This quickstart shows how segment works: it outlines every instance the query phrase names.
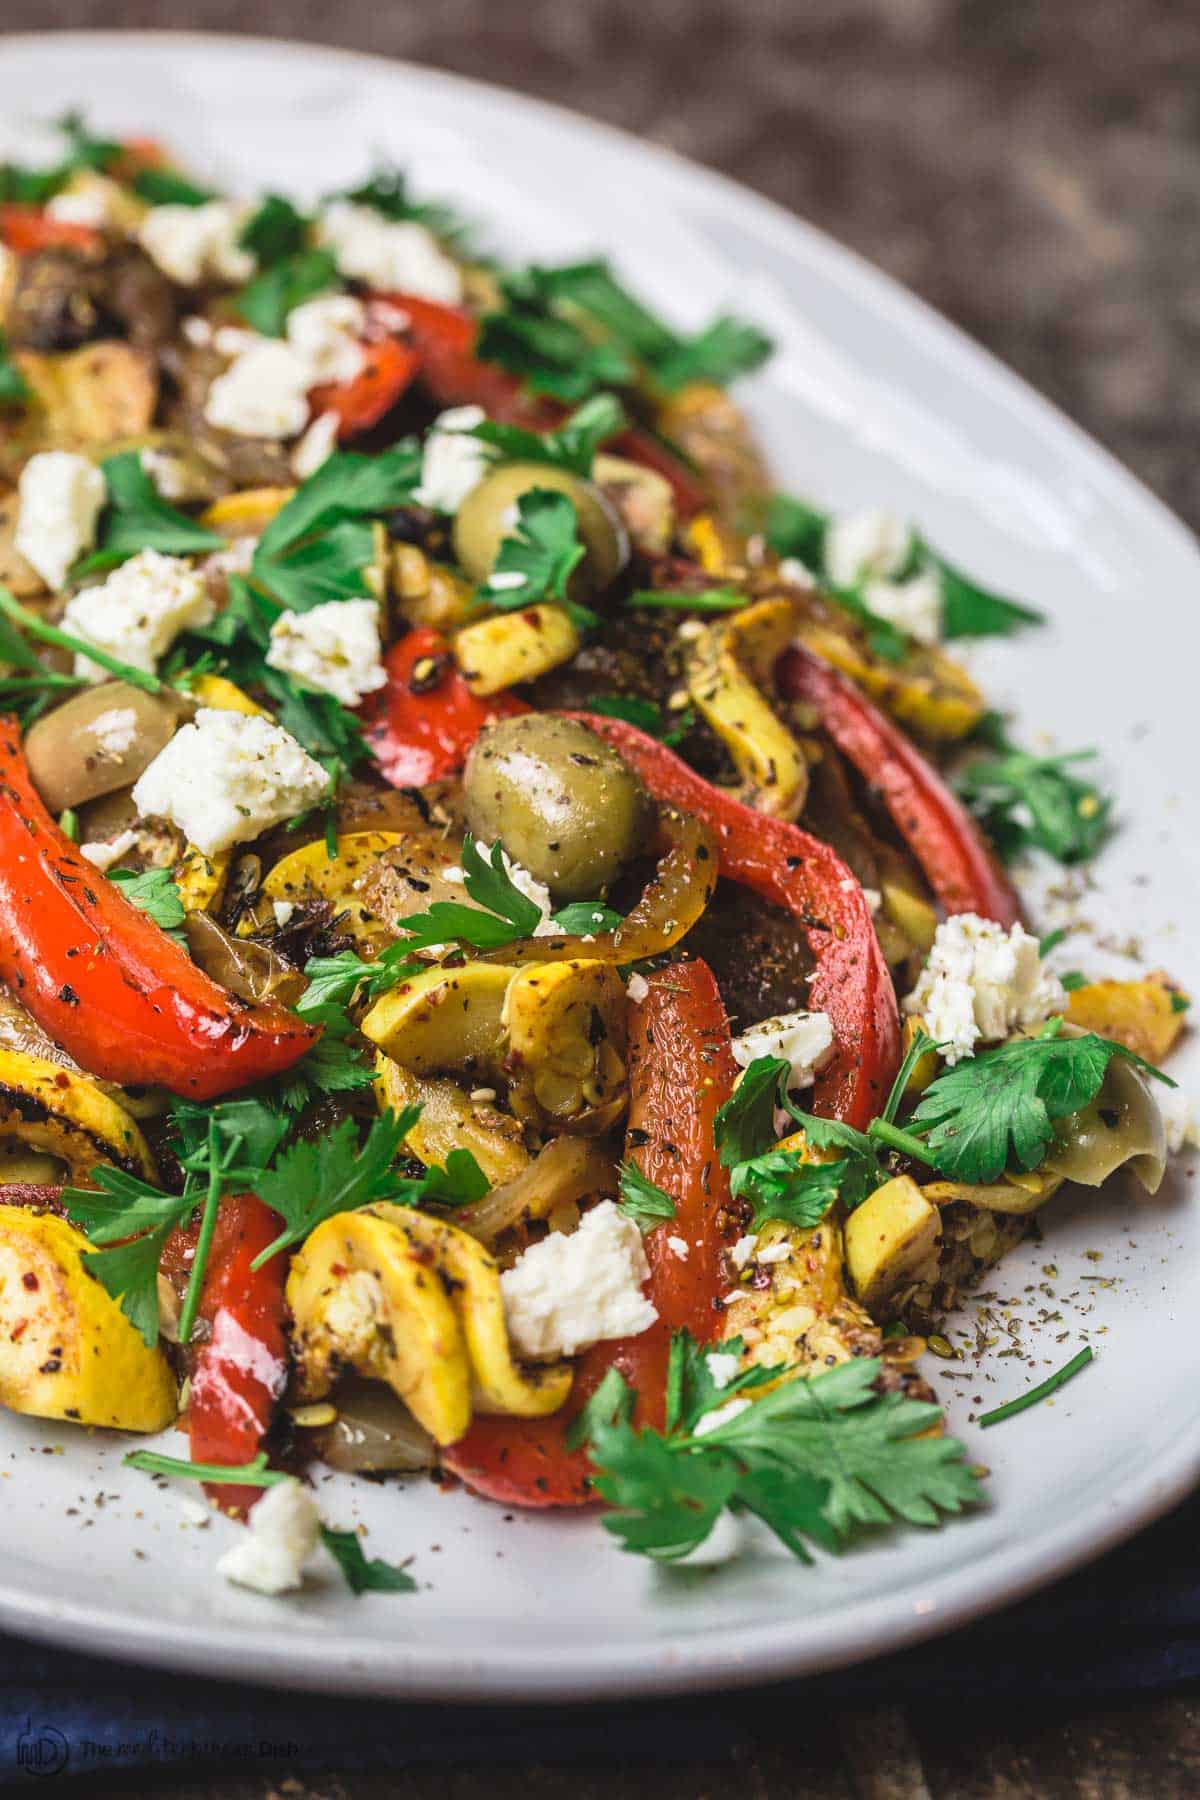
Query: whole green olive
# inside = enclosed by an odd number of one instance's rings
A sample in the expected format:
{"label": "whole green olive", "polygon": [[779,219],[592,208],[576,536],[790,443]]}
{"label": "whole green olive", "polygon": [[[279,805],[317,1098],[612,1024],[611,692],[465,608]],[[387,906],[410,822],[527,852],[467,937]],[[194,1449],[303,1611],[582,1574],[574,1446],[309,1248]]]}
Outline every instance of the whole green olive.
{"label": "whole green olive", "polygon": [[481,583],[492,573],[503,539],[514,534],[520,498],[539,488],[565,494],[575,505],[579,538],[587,552],[570,579],[571,598],[582,600],[605,589],[619,573],[628,557],[628,538],[615,507],[595,485],[568,471],[534,463],[509,463],[491,472],[471,491],[457,513],[453,529],[454,552],[461,566],[472,579]]}
{"label": "whole green olive", "polygon": [[50,811],[55,814],[132,784],[165,746],[180,724],[183,708],[166,695],[153,695],[118,680],[86,688],[34,723],[25,738],[24,749],[33,782]]}
{"label": "whole green olive", "polygon": [[463,777],[466,819],[474,836],[488,845],[499,838],[510,856],[549,888],[556,901],[599,898],[627,861],[646,846],[651,822],[651,804],[636,775],[614,750],[585,725],[555,715],[533,713],[492,723],[481,732],[469,755]]}

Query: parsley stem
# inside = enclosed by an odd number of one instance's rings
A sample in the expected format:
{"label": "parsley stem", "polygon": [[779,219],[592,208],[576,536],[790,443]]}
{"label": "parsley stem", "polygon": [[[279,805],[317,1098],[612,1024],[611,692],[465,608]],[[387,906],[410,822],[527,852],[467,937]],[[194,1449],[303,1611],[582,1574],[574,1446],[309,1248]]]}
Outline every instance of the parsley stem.
{"label": "parsley stem", "polygon": [[261,1453],[247,1464],[238,1466],[198,1463],[150,1451],[141,1450],[130,1453],[123,1458],[124,1465],[149,1473],[205,1481],[230,1482],[241,1485],[268,1487],[287,1479],[286,1473],[268,1468],[266,1454]]}
{"label": "parsley stem", "polygon": [[[204,1276],[219,1213],[219,1205],[227,1166],[220,1162],[218,1133],[216,1119],[210,1114],[208,1128],[209,1183],[193,1263],[179,1321],[179,1342],[185,1347],[190,1341],[202,1292]],[[230,1162],[241,1146],[240,1135],[230,1147]]]}
{"label": "parsley stem", "polygon": [[0,612],[24,629],[29,635],[46,643],[84,656],[116,677],[149,693],[159,693],[163,686],[158,678],[117,659],[87,641],[62,632],[16,602],[8,590],[0,585]]}
{"label": "parsley stem", "polygon": [[983,1429],[1001,1422],[1037,1404],[1061,1388],[1094,1359],[1094,1353],[1090,1345],[1085,1347],[1059,1370],[1027,1393],[993,1410],[980,1418],[979,1423]]}
{"label": "parsley stem", "polygon": [[885,1119],[877,1118],[868,1125],[867,1136],[920,1161],[936,1169],[936,1162],[920,1139],[913,1134],[902,1130]]}

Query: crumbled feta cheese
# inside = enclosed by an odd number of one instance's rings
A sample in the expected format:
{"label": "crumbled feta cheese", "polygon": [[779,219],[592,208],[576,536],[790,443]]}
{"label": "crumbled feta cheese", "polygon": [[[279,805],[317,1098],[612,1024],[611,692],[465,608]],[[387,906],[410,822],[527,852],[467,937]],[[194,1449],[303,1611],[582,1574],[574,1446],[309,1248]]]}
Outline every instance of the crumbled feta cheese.
{"label": "crumbled feta cheese", "polygon": [[388,220],[375,210],[346,201],[335,201],[323,210],[317,231],[321,242],[333,252],[340,275],[379,290],[402,292],[445,304],[457,304],[462,296],[462,282],[457,266],[446,256],[431,233],[417,222]]}
{"label": "crumbled feta cheese", "polygon": [[335,449],[341,420],[337,412],[330,410],[319,415],[305,431],[290,455],[290,471],[300,481],[306,480],[322,466]]}
{"label": "crumbled feta cheese", "polygon": [[828,1062],[833,1051],[833,1030],[829,1016],[821,1012],[796,1011],[764,1020],[734,1039],[732,1046],[734,1058],[740,1068],[745,1069],[757,1058],[769,1056],[785,1059],[790,1065],[787,1087],[804,1087],[812,1084],[816,1074]]}
{"label": "crumbled feta cheese", "polygon": [[786,1260],[790,1253],[790,1247],[786,1241],[777,1241],[757,1251],[755,1258],[756,1262],[761,1265],[771,1265]]}
{"label": "crumbled feta cheese", "polygon": [[273,912],[277,927],[284,928],[290,921],[295,911],[295,902],[276,900],[272,902]]}
{"label": "crumbled feta cheese", "polygon": [[201,708],[194,721],[179,730],[134,784],[132,799],[141,814],[166,818],[178,826],[198,849],[210,856],[252,837],[314,805],[328,789],[328,774],[285,730],[264,716]]}
{"label": "crumbled feta cheese", "polygon": [[686,1240],[678,1236],[672,1235],[666,1239],[667,1247],[677,1259],[684,1262],[688,1260],[690,1248]]}
{"label": "crumbled feta cheese", "polygon": [[641,1289],[650,1274],[639,1227],[611,1201],[602,1201],[582,1216],[578,1230],[571,1234],[556,1232],[528,1248],[500,1278],[507,1323],[513,1341],[520,1354],[537,1357],[569,1355],[597,1341],[640,1334],[656,1321],[657,1311]]}
{"label": "crumbled feta cheese", "polygon": [[693,1435],[699,1437],[707,1435],[735,1418],[748,1409],[752,1403],[748,1398],[737,1396],[701,1416],[694,1427]]}
{"label": "crumbled feta cheese", "polygon": [[114,839],[106,842],[99,841],[81,844],[79,848],[81,855],[100,871],[105,872],[116,862],[135,846],[138,840],[135,832],[127,829],[118,834]]}
{"label": "crumbled feta cheese", "polygon": [[185,340],[194,347],[202,348],[210,345],[213,341],[214,332],[210,321],[200,315],[188,315],[181,321],[180,330]]}
{"label": "crumbled feta cheese", "polygon": [[825,573],[836,587],[851,588],[865,580],[891,577],[900,571],[909,553],[911,536],[908,526],[890,511],[870,509],[842,516],[832,521],[825,534],[823,552]]}
{"label": "crumbled feta cheese", "polygon": [[1186,1149],[1200,1147],[1200,1129],[1197,1124],[1195,1102],[1181,1089],[1166,1090],[1160,1086],[1155,1090],[1166,1133],[1167,1150],[1171,1154],[1177,1154]]}
{"label": "crumbled feta cheese", "polygon": [[47,451],[34,454],[25,465],[18,483],[20,509],[14,542],[16,550],[28,561],[51,589],[62,590],[72,563],[95,544],[97,520],[108,493],[103,473],[86,458],[67,451]]}
{"label": "crumbled feta cheese", "polygon": [[302,1585],[304,1565],[318,1547],[320,1523],[318,1510],[310,1494],[295,1477],[289,1477],[267,1488],[250,1513],[245,1527],[235,1544],[218,1559],[217,1571],[231,1582],[271,1595],[293,1590]]}
{"label": "crumbled feta cheese", "polygon": [[635,970],[629,977],[626,986],[627,997],[632,1004],[639,1004],[645,1000],[649,993],[649,984],[646,978]]}
{"label": "crumbled feta cheese", "polygon": [[53,196],[46,202],[45,213],[47,217],[61,223],[81,225],[96,230],[103,230],[113,223],[114,197],[106,191],[111,184],[98,177],[95,183],[80,191],[63,191]]}
{"label": "crumbled feta cheese", "polygon": [[153,484],[158,494],[169,502],[185,501],[195,497],[193,485],[185,462],[176,452],[148,447],[140,452],[141,467]]}
{"label": "crumbled feta cheese", "polygon": [[185,1522],[197,1528],[207,1527],[211,1521],[213,1515],[210,1507],[201,1502],[190,1499],[184,1499],[181,1503],[181,1512]]}
{"label": "crumbled feta cheese", "polygon": [[881,890],[868,887],[864,887],[862,891],[872,914],[876,914],[881,910],[883,903],[883,896]]}
{"label": "crumbled feta cheese", "polygon": [[355,707],[364,695],[385,685],[387,676],[380,658],[380,620],[378,603],[370,598],[328,601],[303,612],[284,611],[272,625],[266,665],[295,676],[303,684],[334,696],[345,706]]}
{"label": "crumbled feta cheese", "polygon": [[293,308],[287,316],[286,327],[287,340],[305,362],[314,383],[322,382],[343,383],[354,379],[361,371],[366,357],[362,342],[366,318],[364,303],[349,294],[338,293],[319,296]]}
{"label": "crumbled feta cheese", "polygon": [[1057,976],[1047,970],[1039,955],[1038,941],[1018,923],[1008,931],[996,923],[965,912],[940,922],[928,959],[915,988],[903,1003],[905,1012],[922,1015],[928,1033],[943,1047],[942,1054],[949,1065],[973,1054],[977,1040],[1000,1041],[1016,1027],[1030,1028],[1065,1010],[1068,998]]}
{"label": "crumbled feta cheese", "polygon": [[793,556],[782,559],[779,565],[779,575],[784,581],[804,589],[813,589],[816,584],[813,572],[801,561]]}
{"label": "crumbled feta cheese", "polygon": [[736,1377],[740,1370],[741,1360],[737,1352],[708,1352],[705,1359],[710,1377],[717,1389],[723,1389]]}
{"label": "crumbled feta cheese", "polygon": [[532,933],[533,937],[559,935],[559,927],[553,923],[550,916],[553,904],[549,889],[527,870],[509,858],[508,854],[502,849],[502,863],[508,878],[516,890],[538,907],[542,916]]}
{"label": "crumbled feta cheese", "polygon": [[233,283],[247,282],[256,271],[255,257],[238,245],[238,238],[254,208],[243,202],[218,199],[196,206],[173,204],[151,207],[140,224],[138,238],[143,249],[166,275],[182,286],[194,287],[211,278]]}
{"label": "crumbled feta cheese", "polygon": [[413,495],[419,504],[446,514],[455,515],[465,499],[486,473],[492,459],[488,446],[471,434],[472,428],[483,422],[486,416],[482,408],[467,404],[441,413],[430,428],[423,445],[421,480]]}
{"label": "crumbled feta cheese", "polygon": [[294,437],[304,430],[311,414],[307,394],[312,384],[307,365],[290,344],[265,338],[238,353],[227,369],[212,381],[204,405],[204,417],[212,426],[240,435],[280,440]]}
{"label": "crumbled feta cheese", "polygon": [[723,1511],[718,1516],[708,1534],[699,1545],[682,1556],[672,1559],[672,1568],[698,1568],[715,1567],[736,1559],[741,1554],[745,1537],[745,1528],[742,1520],[728,1511]]}
{"label": "crumbled feta cheese", "polygon": [[[182,631],[211,622],[216,608],[202,573],[183,558],[168,556],[147,548],[114,569],[103,583],[74,594],[63,612],[64,629],[145,673],[153,673],[157,663]],[[76,654],[74,673],[93,681],[108,680],[108,672],[83,655]]]}
{"label": "crumbled feta cheese", "polygon": [[96,717],[92,724],[92,733],[102,756],[117,759],[123,757],[132,746],[136,738],[138,729],[138,716],[133,706],[117,706],[108,709]]}
{"label": "crumbled feta cheese", "polygon": [[901,582],[877,579],[868,582],[863,589],[863,598],[872,612],[925,645],[934,645],[940,640],[942,625],[942,589],[940,575],[936,569],[928,568]]}
{"label": "crumbled feta cheese", "polygon": [[741,1236],[729,1251],[730,1259],[735,1267],[740,1270],[745,1268],[753,1257],[757,1240],[754,1232]]}

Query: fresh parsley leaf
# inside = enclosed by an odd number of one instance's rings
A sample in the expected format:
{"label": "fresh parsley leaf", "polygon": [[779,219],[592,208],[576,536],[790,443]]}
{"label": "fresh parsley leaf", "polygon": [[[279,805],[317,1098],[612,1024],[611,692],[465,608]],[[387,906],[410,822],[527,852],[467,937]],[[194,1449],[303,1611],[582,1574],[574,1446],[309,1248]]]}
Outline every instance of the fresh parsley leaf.
{"label": "fresh parsley leaf", "polygon": [[746,1347],[740,1335],[711,1346],[698,1343],[685,1328],[673,1332],[670,1346],[665,1401],[665,1423],[668,1431],[679,1429],[691,1432],[705,1415],[743,1391],[763,1385],[773,1379],[777,1371],[753,1364],[738,1369],[731,1379],[718,1383],[709,1360],[711,1353],[742,1358]]}
{"label": "fresh parsley leaf", "polygon": [[114,140],[97,137],[88,127],[84,115],[77,109],[71,109],[55,122],[67,140],[70,152],[69,167],[71,172],[83,169],[104,171],[122,154],[122,145]]}
{"label": "fresh parsley leaf", "polygon": [[239,236],[239,246],[254,255],[261,269],[266,269],[285,259],[295,257],[306,248],[310,221],[285,197],[272,193],[266,195],[244,226]]}
{"label": "fresh parsley leaf", "polygon": [[562,932],[573,935],[590,936],[614,931],[623,921],[623,915],[600,901],[578,901],[567,904],[551,915],[552,921]]}
{"label": "fresh parsley leaf", "polygon": [[0,409],[23,405],[30,397],[29,386],[16,363],[12,360],[4,333],[0,330]]}
{"label": "fresh parsley leaf", "polygon": [[1181,992],[1172,990],[1169,997],[1169,1002],[1172,1013],[1185,1013],[1190,1010],[1192,1003],[1190,997]]}
{"label": "fresh parsley leaf", "polygon": [[1066,865],[1082,862],[1095,855],[1112,831],[1112,798],[1074,772],[1075,766],[1096,756],[1091,750],[1042,757],[1008,747],[1001,755],[970,760],[958,778],[959,791],[1002,855],[1010,859],[1033,845]]}
{"label": "fresh parsley leaf", "polygon": [[346,1007],[356,999],[372,1000],[389,991],[400,982],[421,971],[423,964],[408,957],[404,944],[390,944],[371,962],[364,961],[351,949],[332,957],[309,958],[303,970],[310,984],[296,1006],[296,1011],[306,1017],[324,1006]]}
{"label": "fresh parsley leaf", "polygon": [[101,516],[97,549],[77,564],[73,573],[80,575],[115,567],[143,549],[153,549],[172,556],[201,554],[223,548],[225,540],[168,504],[159,495],[136,450],[106,458],[101,465],[108,489],[107,505]]}
{"label": "fresh parsley leaf", "polygon": [[628,1161],[621,1165],[619,1172],[619,1211],[636,1223],[644,1233],[664,1221],[675,1219],[676,1205],[673,1198],[642,1173],[636,1165]]}
{"label": "fresh parsley leaf", "polygon": [[217,197],[215,191],[198,185],[175,170],[152,167],[140,170],[135,174],[132,184],[134,191],[152,206],[170,204],[197,207]]}
{"label": "fresh parsley leaf", "polygon": [[452,1208],[475,1204],[490,1192],[490,1184],[485,1173],[471,1152],[463,1147],[449,1151],[444,1165],[431,1164],[416,1182],[406,1183],[400,1198],[402,1203],[415,1206],[434,1205]]}
{"label": "fresh parsley leaf", "polygon": [[376,553],[375,531],[369,521],[345,519],[297,545],[278,558],[260,558],[251,573],[268,588],[273,598],[287,609],[303,612],[328,602],[369,595],[371,590],[365,574]]}
{"label": "fresh parsley leaf", "polygon": [[305,1015],[307,1022],[322,1026],[322,1036],[285,1074],[277,1078],[277,1092],[280,1104],[288,1111],[298,1113],[324,1095],[357,1091],[371,1086],[374,1079],[373,1070],[365,1055],[365,1044],[351,1036],[353,1028],[343,1009],[334,1006],[312,1007]]}
{"label": "fresh parsley leaf", "polygon": [[173,1145],[182,1168],[199,1180],[207,1181],[216,1163],[232,1179],[244,1178],[249,1186],[255,1182],[260,1171],[267,1167],[293,1123],[290,1117],[260,1098],[244,1095],[236,1099],[204,1105],[177,1099],[170,1109]]}
{"label": "fresh parsley leaf", "polygon": [[824,546],[826,533],[831,522],[829,515],[792,496],[776,492],[768,501],[766,519],[766,535],[769,546],[782,558],[796,558],[815,574],[820,574],[824,566]]}
{"label": "fresh parsley leaf", "polygon": [[[407,438],[376,457],[347,451],[334,452],[300,487],[270,523],[256,546],[251,572],[255,581],[274,593],[277,583],[295,575],[294,558],[308,545],[347,522],[376,518],[410,502],[420,479],[421,451],[415,440]],[[372,560],[373,547],[362,537],[336,539],[343,557],[359,570]],[[331,569],[317,559],[323,581],[328,585]],[[367,591],[365,586],[343,589],[342,594]]]}
{"label": "fresh parsley leaf", "polygon": [[940,577],[942,600],[942,634],[947,639],[1011,635],[1025,626],[1044,623],[1046,614],[1028,606],[1003,597],[980,586],[940,555],[918,534],[914,533],[913,546],[916,563],[934,568]]}
{"label": "fresh parsley leaf", "polygon": [[556,430],[540,433],[486,420],[467,432],[495,449],[503,460],[541,463],[587,477],[591,475],[595,455],[601,444],[621,431],[627,422],[620,400],[610,394],[596,394],[575,410]]}
{"label": "fresh parsley leaf", "polygon": [[776,1149],[735,1165],[731,1172],[731,1190],[734,1197],[751,1201],[753,1213],[749,1228],[756,1233],[771,1219],[805,1229],[819,1224],[837,1200],[842,1182],[849,1168],[849,1161],[841,1159],[826,1163],[808,1163],[794,1150]]}
{"label": "fresh parsley leaf", "polygon": [[249,326],[264,336],[281,337],[284,333],[288,315],[295,307],[337,285],[336,261],[331,252],[320,248],[304,250],[284,257],[265,269],[233,297],[233,305]]}
{"label": "fresh parsley leaf", "polygon": [[729,1168],[757,1157],[778,1139],[773,1116],[790,1067],[786,1059],[764,1056],[753,1060],[745,1070],[730,1099],[717,1111],[714,1121],[714,1135],[722,1165]]}
{"label": "fresh parsley leaf", "polygon": [[1070,993],[1089,985],[1088,979],[1080,970],[1067,970],[1060,975],[1060,982],[1065,992]]}
{"label": "fresh parsley leaf", "polygon": [[83,1259],[85,1268],[119,1304],[120,1308],[149,1348],[158,1342],[159,1328],[158,1276],[160,1259],[167,1239],[185,1213],[181,1210],[172,1221],[128,1242],[109,1248],[87,1252]]}
{"label": "fresh parsley leaf", "polygon": [[362,1146],[354,1120],[344,1119],[315,1141],[300,1139],[290,1145],[260,1177],[256,1189],[259,1198],[284,1219],[284,1229],[251,1263],[255,1269],[279,1252],[303,1241],[324,1219],[398,1197],[404,1182],[394,1165],[405,1139],[419,1118],[420,1108],[410,1105],[397,1114],[386,1110],[374,1121]]}
{"label": "fresh parsley leaf", "polygon": [[776,1380],[770,1391],[707,1432],[696,1435],[698,1420],[750,1382],[742,1379],[718,1391],[705,1372],[698,1345],[672,1346],[670,1425],[661,1433],[632,1425],[627,1404],[590,1422],[596,1491],[614,1510],[603,1522],[625,1549],[666,1561],[678,1560],[705,1540],[724,1510],[757,1515],[797,1557],[808,1561],[810,1542],[834,1550],[865,1529],[900,1521],[928,1526],[976,1501],[979,1480],[965,1464],[963,1446],[951,1438],[927,1435],[942,1418],[938,1406],[876,1391],[882,1365],[878,1359],[851,1361],[805,1379],[786,1379],[787,1369],[754,1370],[754,1385]]}
{"label": "fresh parsley leaf", "polygon": [[503,538],[492,573],[478,590],[478,597],[501,611],[517,610],[539,601],[556,600],[563,604],[577,627],[584,630],[597,623],[595,614],[567,599],[567,582],[586,552],[578,536],[578,521],[575,506],[569,496],[556,490],[533,488],[522,494],[518,502],[516,526],[512,534]]}
{"label": "fresh parsley leaf", "polygon": [[817,1149],[838,1148],[845,1153],[841,1161],[840,1198],[845,1212],[851,1212],[871,1193],[889,1178],[880,1167],[875,1146],[867,1134],[841,1121],[807,1113],[794,1106],[785,1094],[782,1102],[805,1134],[808,1144]]}
{"label": "fresh parsley leaf", "polygon": [[84,1265],[120,1306],[150,1348],[158,1341],[159,1323],[157,1276],[163,1248],[172,1231],[185,1222],[196,1204],[195,1194],[169,1195],[127,1172],[99,1166],[89,1174],[95,1189],[65,1188],[61,1197],[69,1218],[83,1230],[91,1243],[102,1247],[85,1254]]}
{"label": "fresh parsley leaf", "polygon": [[357,1532],[353,1530],[338,1530],[322,1524],[320,1530],[321,1541],[337,1563],[351,1591],[356,1595],[369,1591],[414,1592],[418,1585],[404,1567],[378,1558],[367,1559]]}
{"label": "fresh parsley leaf", "polygon": [[1070,1116],[1096,1099],[1113,1056],[1121,1056],[1170,1087],[1176,1083],[1124,1047],[1090,1032],[1080,1036],[1047,1035],[1009,1042],[966,1059],[939,1075],[922,1094],[903,1131],[893,1137],[871,1126],[871,1134],[904,1149],[900,1139],[910,1139],[914,1153],[952,1179],[984,1184],[998,1180],[1010,1163],[1026,1173],[1040,1164],[1054,1142],[1054,1121]]}
{"label": "fresh parsley leaf", "polygon": [[1069,928],[1065,926],[1060,926],[1043,935],[1039,940],[1038,947],[1040,957],[1044,958],[1053,950],[1061,945],[1069,934]]}
{"label": "fresh parsley leaf", "polygon": [[577,1450],[590,1441],[597,1426],[606,1425],[631,1418],[637,1395],[614,1365],[608,1369],[596,1389],[567,1428],[564,1440],[567,1451]]}
{"label": "fresh parsley leaf", "polygon": [[500,281],[505,307],[482,317],[475,352],[482,360],[492,362],[525,379],[531,388],[573,403],[583,400],[598,389],[629,384],[635,376],[634,365],[621,349],[590,337],[574,320],[557,310],[542,270],[534,269],[508,274]]}
{"label": "fresh parsley leaf", "polygon": [[464,840],[461,857],[465,889],[475,905],[467,907],[457,902],[435,902],[424,912],[410,915],[397,923],[405,935],[401,946],[406,953],[415,949],[450,942],[463,943],[479,949],[495,949],[533,935],[543,916],[539,906],[516,888],[506,871],[503,848],[498,839],[485,858],[475,840],[469,834]]}
{"label": "fresh parsley leaf", "polygon": [[743,609],[748,603],[748,597],[730,588],[717,587],[698,591],[646,589],[635,590],[626,598],[625,605],[630,608],[652,608],[704,613],[723,613]]}
{"label": "fresh parsley leaf", "polygon": [[669,724],[660,706],[653,700],[627,695],[596,695],[588,698],[584,708],[601,715],[624,720],[670,747],[679,742],[694,722],[695,715],[689,708],[672,716]]}
{"label": "fresh parsley leaf", "polygon": [[678,346],[653,363],[653,372],[658,383],[670,393],[692,382],[710,382],[723,387],[738,377],[753,372],[769,359],[775,349],[772,340],[756,327],[733,316],[722,315],[692,339],[681,341]]}
{"label": "fresh parsley leaf", "polygon": [[108,878],[119,886],[125,898],[149,916],[152,921],[186,948],[186,941],[179,930],[187,916],[172,871],[164,868],[152,868],[140,873],[114,869]]}

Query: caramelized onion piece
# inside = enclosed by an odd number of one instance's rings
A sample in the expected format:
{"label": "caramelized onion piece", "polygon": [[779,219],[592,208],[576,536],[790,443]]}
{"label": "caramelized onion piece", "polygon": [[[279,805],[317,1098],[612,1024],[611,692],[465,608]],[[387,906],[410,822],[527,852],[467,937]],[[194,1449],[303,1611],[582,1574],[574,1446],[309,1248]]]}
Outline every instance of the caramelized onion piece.
{"label": "caramelized onion piece", "polygon": [[435,1443],[386,1383],[347,1377],[340,1383],[332,1399],[338,1415],[334,1421],[313,1432],[309,1441],[318,1458],[329,1466],[347,1473],[428,1470],[435,1462]]}
{"label": "caramelized onion piece", "polygon": [[562,1135],[550,1141],[524,1171],[491,1191],[484,1199],[455,1211],[453,1223],[490,1245],[501,1233],[525,1220],[547,1218],[558,1206],[571,1203],[596,1193],[616,1193],[617,1173],[613,1156],[592,1140]]}

